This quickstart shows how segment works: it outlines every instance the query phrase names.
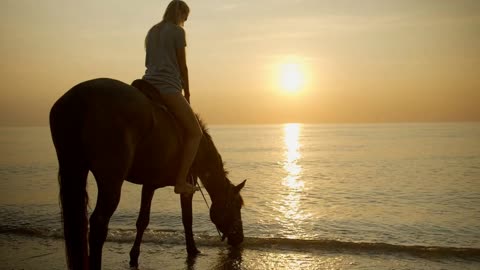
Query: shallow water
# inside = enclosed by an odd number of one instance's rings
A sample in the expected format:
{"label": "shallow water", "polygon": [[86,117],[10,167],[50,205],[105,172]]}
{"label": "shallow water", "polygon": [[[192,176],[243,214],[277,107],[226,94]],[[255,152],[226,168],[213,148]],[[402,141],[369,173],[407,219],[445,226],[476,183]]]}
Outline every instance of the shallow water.
{"label": "shallow water", "polygon": [[[211,126],[210,131],[230,173],[230,179],[237,184],[248,177],[246,186],[242,192],[246,204],[242,212],[246,239],[242,256],[250,258],[258,264],[251,267],[269,269],[259,258],[290,261],[285,254],[292,254],[292,263],[306,261],[303,265],[324,268],[328,265],[311,264],[312,256],[317,264],[318,254],[335,254],[332,258],[355,256],[365,253],[380,264],[389,262],[391,257],[407,266],[431,257],[437,266],[448,268],[449,263],[461,261],[460,265],[467,267],[469,262],[478,263],[480,244],[480,123],[443,124],[302,125],[294,124],[262,126]],[[58,202],[57,166],[55,153],[47,126],[32,128],[0,128],[0,234],[9,239],[26,236],[54,241],[61,238]],[[183,228],[181,223],[179,200],[171,188],[157,190],[153,204],[150,226],[145,239],[147,245],[170,245],[183,249]],[[140,202],[140,186],[125,182],[122,191],[122,200],[110,223],[109,242],[127,246],[133,241],[136,217]],[[221,252],[223,245],[218,243],[215,229],[208,216],[208,210],[200,195],[194,197],[194,230],[200,246],[205,246],[214,253]],[[95,204],[96,188],[93,178],[90,174],[88,186],[92,210]],[[278,264],[275,268],[292,268]],[[401,265],[393,269],[409,268]],[[344,268],[337,265],[330,268]]]}
{"label": "shallow water", "polygon": [[[147,242],[142,245],[142,251],[140,259],[140,269],[145,270],[170,269],[232,269],[236,270],[245,269],[356,269],[448,269],[475,270],[480,266],[480,261],[471,258],[467,259],[454,257],[430,256],[424,257],[401,253],[365,252],[360,251],[311,249],[299,250],[276,246],[254,247],[250,246],[239,249],[233,249],[223,246],[206,245],[201,247],[202,254],[194,258],[188,258],[185,253],[183,245],[161,244]],[[60,239],[28,237],[24,236],[0,234],[0,252],[2,256],[0,269],[21,269],[54,270],[66,269],[63,250],[63,243]],[[128,269],[128,255],[131,245],[126,243],[111,241],[104,243],[103,269],[109,270]]]}

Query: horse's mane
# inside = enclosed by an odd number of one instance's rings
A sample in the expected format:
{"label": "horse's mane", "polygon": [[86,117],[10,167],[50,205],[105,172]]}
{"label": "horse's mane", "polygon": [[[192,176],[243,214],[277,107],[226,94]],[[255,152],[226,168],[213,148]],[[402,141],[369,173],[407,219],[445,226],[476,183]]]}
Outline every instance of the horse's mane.
{"label": "horse's mane", "polygon": [[224,173],[225,177],[227,176],[229,172],[224,168],[225,163],[224,163],[220,154],[216,148],[213,142],[213,140],[210,134],[207,126],[205,122],[201,118],[198,114],[196,114],[197,118],[202,130],[204,138],[207,140],[208,144],[208,149],[207,147],[208,152],[214,152],[218,157],[219,161],[217,165],[219,164],[221,165],[221,169],[220,171]]}
{"label": "horse's mane", "polygon": [[[222,158],[220,154],[216,148],[214,144],[211,136],[205,122],[202,120],[198,114],[196,114],[197,118],[202,130],[203,134],[208,143],[208,151],[214,151],[214,153],[218,156],[219,160],[218,164],[220,164],[222,168],[219,168],[219,171],[223,173],[227,182],[230,186],[234,186],[228,178],[227,179],[228,172],[224,167],[225,163],[222,160]],[[240,200],[240,203],[243,207],[244,203],[244,201],[242,197],[243,196],[239,196]]]}
{"label": "horse's mane", "polygon": [[204,134],[204,135],[208,136],[211,141],[211,137],[210,134],[208,132],[208,126],[207,128],[206,124],[202,119],[199,114],[195,114],[197,118],[202,130]]}

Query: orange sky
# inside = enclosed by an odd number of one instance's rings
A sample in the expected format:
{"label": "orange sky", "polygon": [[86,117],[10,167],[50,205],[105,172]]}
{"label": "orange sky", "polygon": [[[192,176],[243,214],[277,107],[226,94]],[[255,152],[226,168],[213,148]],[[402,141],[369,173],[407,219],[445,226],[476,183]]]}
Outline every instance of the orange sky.
{"label": "orange sky", "polygon": [[[480,0],[424,0],[420,1],[366,0],[362,1],[282,0],[193,0],[188,2],[192,11],[186,26],[188,47],[187,52],[191,80],[192,106],[210,124],[276,123],[295,122],[308,123],[357,122],[452,121],[480,121]],[[144,56],[143,41],[149,27],[159,21],[168,1],[89,0],[78,2],[54,0],[42,1],[0,1],[0,56],[2,60],[1,71],[0,125],[48,125],[48,111],[53,102],[72,86],[82,81],[98,77],[111,77],[126,82],[142,76],[144,71]],[[293,63],[301,67],[303,84],[297,92],[291,93],[282,90],[279,70],[283,63]]]}

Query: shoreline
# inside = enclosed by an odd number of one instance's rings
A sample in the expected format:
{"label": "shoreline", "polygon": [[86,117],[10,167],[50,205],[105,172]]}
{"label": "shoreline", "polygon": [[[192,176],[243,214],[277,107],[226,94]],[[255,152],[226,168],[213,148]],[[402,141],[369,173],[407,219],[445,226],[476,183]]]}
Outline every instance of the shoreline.
{"label": "shoreline", "polygon": [[[140,269],[144,270],[165,269],[294,269],[404,269],[480,269],[480,258],[475,256],[469,259],[456,257],[446,259],[439,256],[428,258],[424,258],[403,253],[390,254],[387,252],[383,254],[379,252],[369,253],[338,249],[337,251],[331,250],[301,249],[287,249],[283,246],[267,245],[247,245],[243,248],[235,249],[224,246],[198,245],[202,253],[194,258],[189,258],[184,245],[172,244],[162,244],[147,242],[141,245]],[[24,269],[50,270],[61,269],[66,269],[63,240],[54,238],[44,238],[6,234],[0,234],[1,269],[17,270]],[[106,241],[103,251],[103,269],[130,269],[128,262],[131,243]]]}

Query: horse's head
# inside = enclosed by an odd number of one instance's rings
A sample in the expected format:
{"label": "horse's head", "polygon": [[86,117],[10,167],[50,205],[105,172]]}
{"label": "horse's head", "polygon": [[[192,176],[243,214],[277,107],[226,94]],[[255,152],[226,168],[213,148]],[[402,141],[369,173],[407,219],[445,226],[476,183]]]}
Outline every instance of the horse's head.
{"label": "horse's head", "polygon": [[221,156],[218,152],[207,129],[203,122],[199,118],[199,122],[202,127],[203,132],[203,136],[199,146],[195,160],[192,166],[192,172],[201,179],[212,200],[212,205],[210,211],[210,216],[211,220],[216,226],[219,231],[223,234],[222,241],[227,238],[230,245],[236,246],[243,242],[243,228],[241,216],[241,208],[243,204],[243,200],[240,194],[241,189],[244,187],[246,180],[236,186],[231,183],[227,176]]}
{"label": "horse's head", "polygon": [[246,180],[236,186],[229,184],[225,191],[226,193],[225,200],[214,201],[210,210],[210,217],[212,221],[221,232],[222,234],[222,242],[226,237],[229,245],[236,246],[242,243],[244,238],[242,221],[241,216],[241,208],[243,204],[243,200],[240,194],[240,190],[244,187]]}

